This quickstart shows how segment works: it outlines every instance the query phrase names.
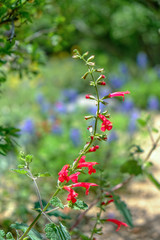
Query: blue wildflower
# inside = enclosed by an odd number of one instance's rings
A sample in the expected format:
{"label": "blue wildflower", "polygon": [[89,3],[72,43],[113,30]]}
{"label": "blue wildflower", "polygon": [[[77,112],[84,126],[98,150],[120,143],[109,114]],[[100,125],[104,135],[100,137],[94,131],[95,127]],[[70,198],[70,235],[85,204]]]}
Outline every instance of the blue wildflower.
{"label": "blue wildflower", "polygon": [[114,75],[110,77],[110,83],[112,87],[116,89],[121,88],[124,84],[125,83],[124,79],[121,78],[115,75]]}
{"label": "blue wildflower", "polygon": [[140,52],[139,54],[138,52],[137,59],[137,64],[140,68],[145,69],[147,67],[148,59],[146,53],[142,52]]}
{"label": "blue wildflower", "polygon": [[150,96],[148,100],[148,109],[151,110],[158,110],[159,108],[159,101],[157,97],[155,96]]}
{"label": "blue wildflower", "polygon": [[134,103],[131,99],[127,99],[121,103],[121,111],[123,112],[127,112],[125,113],[132,111],[134,107]]}
{"label": "blue wildflower", "polygon": [[72,128],[70,131],[70,138],[74,146],[79,146],[81,143],[81,137],[80,130],[77,128]]}
{"label": "blue wildflower", "polygon": [[129,132],[132,134],[136,131],[137,127],[137,123],[136,125],[137,121],[138,117],[139,119],[139,115],[140,115],[138,110],[136,109],[135,109],[131,112],[130,119],[128,127]]}
{"label": "blue wildflower", "polygon": [[74,102],[76,99],[78,95],[78,94],[77,90],[73,89],[66,89],[62,91],[62,98],[66,101],[70,102]]}
{"label": "blue wildflower", "polygon": [[21,131],[20,132],[21,134],[26,133],[30,134],[34,134],[35,130],[35,126],[33,120],[28,118],[28,119],[25,120],[20,128]]}
{"label": "blue wildflower", "polygon": [[118,138],[118,136],[116,132],[115,131],[111,131],[109,134],[108,138],[108,142],[116,141]]}
{"label": "blue wildflower", "polygon": [[67,111],[65,104],[62,102],[57,102],[56,104],[55,102],[54,109],[57,113],[65,114]]}
{"label": "blue wildflower", "polygon": [[44,101],[44,95],[42,93],[38,93],[36,96],[36,101],[39,102],[37,103],[41,105]]}

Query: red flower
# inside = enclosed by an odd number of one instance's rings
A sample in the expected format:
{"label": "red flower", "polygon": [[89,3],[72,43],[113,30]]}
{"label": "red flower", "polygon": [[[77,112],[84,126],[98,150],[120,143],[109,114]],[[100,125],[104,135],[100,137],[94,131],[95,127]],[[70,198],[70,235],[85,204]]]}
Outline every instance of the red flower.
{"label": "red flower", "polygon": [[112,128],[112,124],[104,115],[100,114],[99,113],[99,118],[102,120],[101,131],[105,132],[103,131],[107,130],[110,131]]}
{"label": "red flower", "polygon": [[75,173],[69,176],[68,177],[68,172],[70,171],[66,170],[69,168],[69,164],[65,165],[64,166],[60,172],[58,173],[59,177],[58,180],[61,182],[65,182],[63,181],[69,182],[70,179],[73,183],[79,182],[78,181],[78,174],[79,176],[80,172]]}
{"label": "red flower", "polygon": [[102,85],[106,85],[106,82],[102,81],[101,81],[97,84]]}
{"label": "red flower", "polygon": [[97,145],[92,147],[89,149],[89,152],[95,152],[98,148],[99,150],[99,146]]}
{"label": "red flower", "polygon": [[86,193],[84,194],[88,195],[89,193],[89,188],[92,186],[98,186],[98,185],[94,183],[80,182],[78,183],[72,184],[72,187],[82,187],[86,188]]}
{"label": "red flower", "polygon": [[106,204],[107,205],[111,203],[112,202],[114,202],[114,199],[109,200]]}
{"label": "red flower", "polygon": [[74,203],[78,200],[76,198],[78,195],[79,194],[75,192],[72,188],[68,186],[64,186],[63,189],[67,190],[69,193],[68,198],[67,196],[67,201],[72,201],[72,203]]}
{"label": "red flower", "polygon": [[77,183],[78,181],[78,176],[80,173],[81,172],[77,172],[69,176],[69,181],[70,179],[73,183]]}
{"label": "red flower", "polygon": [[110,98],[114,97],[121,96],[123,97],[123,101],[124,101],[124,94],[130,94],[130,92],[128,91],[124,91],[126,92],[116,92],[109,94],[108,98],[109,97]]}
{"label": "red flower", "polygon": [[112,222],[116,224],[117,224],[118,228],[116,230],[117,232],[120,228],[122,224],[124,226],[127,227],[129,226],[125,223],[115,219],[107,219],[106,221]]}
{"label": "red flower", "polygon": [[96,162],[85,162],[85,156],[82,156],[81,159],[80,159],[77,167],[81,169],[83,167],[88,167],[88,171],[89,170],[88,172],[91,176],[92,173],[96,173],[96,169],[93,168],[94,165],[99,164]]}
{"label": "red flower", "polygon": [[67,181],[68,182],[69,181],[68,170],[67,169],[69,168],[69,164],[65,165],[64,166],[60,172],[58,173],[59,177],[58,180],[61,182]]}
{"label": "red flower", "polygon": [[101,75],[101,78],[105,78],[105,75]]}
{"label": "red flower", "polygon": [[87,99],[90,99],[90,96],[92,95],[88,94],[84,97]]}

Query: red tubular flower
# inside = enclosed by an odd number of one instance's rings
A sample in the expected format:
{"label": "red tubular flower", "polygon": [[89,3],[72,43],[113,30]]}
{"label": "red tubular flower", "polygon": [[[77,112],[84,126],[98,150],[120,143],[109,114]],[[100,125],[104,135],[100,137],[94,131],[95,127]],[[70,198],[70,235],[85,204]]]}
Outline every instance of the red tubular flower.
{"label": "red tubular flower", "polygon": [[76,173],[69,176],[69,181],[70,179],[73,183],[77,183],[78,181],[78,176],[80,173],[81,172],[76,172]]}
{"label": "red tubular flower", "polygon": [[90,99],[90,96],[92,95],[88,94],[84,97],[87,99]]}
{"label": "red tubular flower", "polygon": [[76,198],[78,195],[79,194],[75,192],[71,187],[65,186],[62,188],[66,190],[70,193],[69,194],[67,198],[67,201],[72,201],[72,203],[74,203],[78,200]]}
{"label": "red tubular flower", "polygon": [[109,98],[120,96],[122,96],[123,97],[123,101],[124,101],[124,94],[130,94],[130,92],[128,91],[124,91],[126,92],[115,92],[108,95]]}
{"label": "red tubular flower", "polygon": [[114,202],[114,199],[109,200],[106,204],[107,205],[111,203],[112,202]]}
{"label": "red tubular flower", "polygon": [[63,181],[69,182],[70,180],[74,183],[78,182],[78,174],[79,176],[80,172],[75,173],[69,176],[68,177],[68,172],[69,164],[65,165],[64,166],[60,172],[58,173],[59,177],[58,180],[61,182],[65,182]]}
{"label": "red tubular flower", "polygon": [[97,84],[102,85],[106,85],[106,82],[102,81],[101,81]]}
{"label": "red tubular flower", "polygon": [[72,187],[82,187],[86,188],[86,193],[84,194],[88,195],[89,193],[89,188],[92,186],[98,186],[98,185],[94,183],[80,182],[78,183],[72,184]]}
{"label": "red tubular flower", "polygon": [[67,181],[68,182],[69,181],[68,170],[67,169],[69,168],[69,164],[65,165],[64,166],[60,172],[58,173],[59,177],[58,180],[61,182]]}
{"label": "red tubular flower", "polygon": [[97,145],[92,147],[89,149],[89,152],[95,152],[98,148],[99,150],[99,146]]}
{"label": "red tubular flower", "polygon": [[120,231],[119,230],[121,226],[122,225],[126,227],[127,227],[129,226],[125,223],[115,219],[106,219],[106,221],[112,222],[116,224],[117,224],[118,228],[117,227],[116,231]]}
{"label": "red tubular flower", "polygon": [[88,167],[88,171],[89,170],[88,172],[91,176],[92,173],[96,173],[96,169],[93,168],[94,165],[99,164],[96,162],[85,162],[85,160],[86,156],[82,156],[80,160],[79,161],[77,168],[81,168],[80,169],[83,167]]}
{"label": "red tubular flower", "polygon": [[104,115],[100,114],[98,115],[101,120],[102,120],[101,131],[103,131],[103,132],[107,130],[110,131],[112,128],[112,122],[109,121]]}
{"label": "red tubular flower", "polygon": [[105,78],[105,75],[101,75],[101,78]]}

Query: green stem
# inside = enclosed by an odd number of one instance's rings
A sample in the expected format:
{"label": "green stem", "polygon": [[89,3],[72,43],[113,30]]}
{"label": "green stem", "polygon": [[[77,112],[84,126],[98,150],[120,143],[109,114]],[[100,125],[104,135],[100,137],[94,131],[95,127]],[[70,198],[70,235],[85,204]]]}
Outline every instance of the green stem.
{"label": "green stem", "polygon": [[[94,138],[96,134],[97,128],[98,118],[100,107],[100,102],[98,90],[96,81],[95,80],[92,72],[90,66],[88,66],[89,69],[91,73],[92,80],[93,80],[95,84],[95,88],[97,97],[97,112],[95,122],[94,128],[93,139],[91,139],[88,145],[84,148],[74,164],[72,170],[68,173],[70,174],[74,172],[77,167],[79,161],[81,157],[87,153],[94,140]],[[61,185],[52,196],[48,203],[47,204],[37,216],[34,220],[30,225],[26,231],[21,237],[19,240],[21,240],[25,237],[35,224],[41,216],[47,209],[50,205],[50,200],[58,194],[64,184],[61,184]],[[85,59],[83,57],[83,60],[87,63]],[[97,223],[96,224],[97,226]],[[92,238],[92,235],[91,236]]]}
{"label": "green stem", "polygon": [[28,233],[32,228],[41,216],[43,212],[45,212],[49,206],[50,204],[50,200],[58,194],[61,189],[62,188],[58,188],[54,194],[52,196],[47,204],[44,208],[43,211],[40,212],[30,225],[26,231],[20,238],[19,240],[21,240],[25,238]]}
{"label": "green stem", "polygon": [[95,230],[99,222],[102,212],[102,208],[100,208],[100,212],[97,214],[97,218],[94,226],[90,237],[90,240],[92,240],[93,236],[95,232]]}
{"label": "green stem", "polygon": [[37,222],[40,217],[42,213],[41,211],[30,225],[26,231],[19,239],[20,240],[22,240],[28,233],[32,228],[36,222]]}

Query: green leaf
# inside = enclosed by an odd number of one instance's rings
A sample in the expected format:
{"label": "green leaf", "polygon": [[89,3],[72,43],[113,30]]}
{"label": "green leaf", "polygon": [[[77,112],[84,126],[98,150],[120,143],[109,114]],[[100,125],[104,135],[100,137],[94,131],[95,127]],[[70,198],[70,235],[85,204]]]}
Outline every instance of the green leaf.
{"label": "green leaf", "polygon": [[34,175],[37,177],[47,177],[51,176],[50,173],[46,172],[44,173],[38,173]]}
{"label": "green leaf", "polygon": [[11,240],[15,240],[11,232],[9,232],[6,234],[6,238]]}
{"label": "green leaf", "polygon": [[72,202],[70,206],[69,204],[70,207],[76,210],[84,210],[88,209],[88,206],[85,202],[78,199],[77,200],[73,205]]}
{"label": "green leaf", "polygon": [[[38,232],[33,228],[29,231],[28,236],[33,240],[38,240],[43,239],[40,233]],[[23,231],[24,232],[28,229],[28,225],[26,224],[16,222],[16,223],[11,225],[11,227],[16,229],[19,230]]]}
{"label": "green leaf", "polygon": [[58,197],[53,197],[50,201],[51,204],[55,207],[61,207],[59,208],[64,209],[64,206],[61,201]]}
{"label": "green leaf", "polygon": [[145,172],[145,173],[151,182],[160,190],[160,184],[156,179],[151,173]]}
{"label": "green leaf", "polygon": [[26,165],[20,164],[16,167],[20,168],[24,168],[25,166]]}
{"label": "green leaf", "polygon": [[5,237],[5,232],[2,230],[0,230],[0,240],[5,240],[4,235]]}
{"label": "green leaf", "polygon": [[25,159],[25,160],[27,163],[31,163],[33,159],[33,156],[31,155],[27,155]]}
{"label": "green leaf", "polygon": [[114,203],[117,209],[120,211],[124,218],[127,224],[131,227],[133,227],[132,217],[130,211],[127,207],[126,203],[120,199],[120,197],[114,194],[111,195],[113,195]]}
{"label": "green leaf", "polygon": [[143,119],[138,119],[137,122],[143,127],[147,125],[147,121]]}
{"label": "green leaf", "polygon": [[47,224],[45,228],[46,236],[48,239],[54,240],[58,240],[57,233],[58,232],[57,227],[54,223],[50,223],[52,224]]}
{"label": "green leaf", "polygon": [[160,131],[156,128],[152,128],[152,130],[153,132],[158,133]]}
{"label": "green leaf", "polygon": [[68,232],[65,226],[63,225],[59,222],[59,225],[55,225],[54,223],[47,224],[45,228],[46,236],[48,239],[55,240],[71,240],[70,234]]}
{"label": "green leaf", "polygon": [[21,174],[25,174],[24,175],[28,173],[26,170],[22,169],[10,169],[13,171]]}
{"label": "green leaf", "polygon": [[136,160],[132,159],[134,160],[130,160],[126,162],[121,166],[120,171],[123,173],[128,173],[132,175],[133,174],[137,176],[137,175],[142,174],[142,169],[141,167]]}

